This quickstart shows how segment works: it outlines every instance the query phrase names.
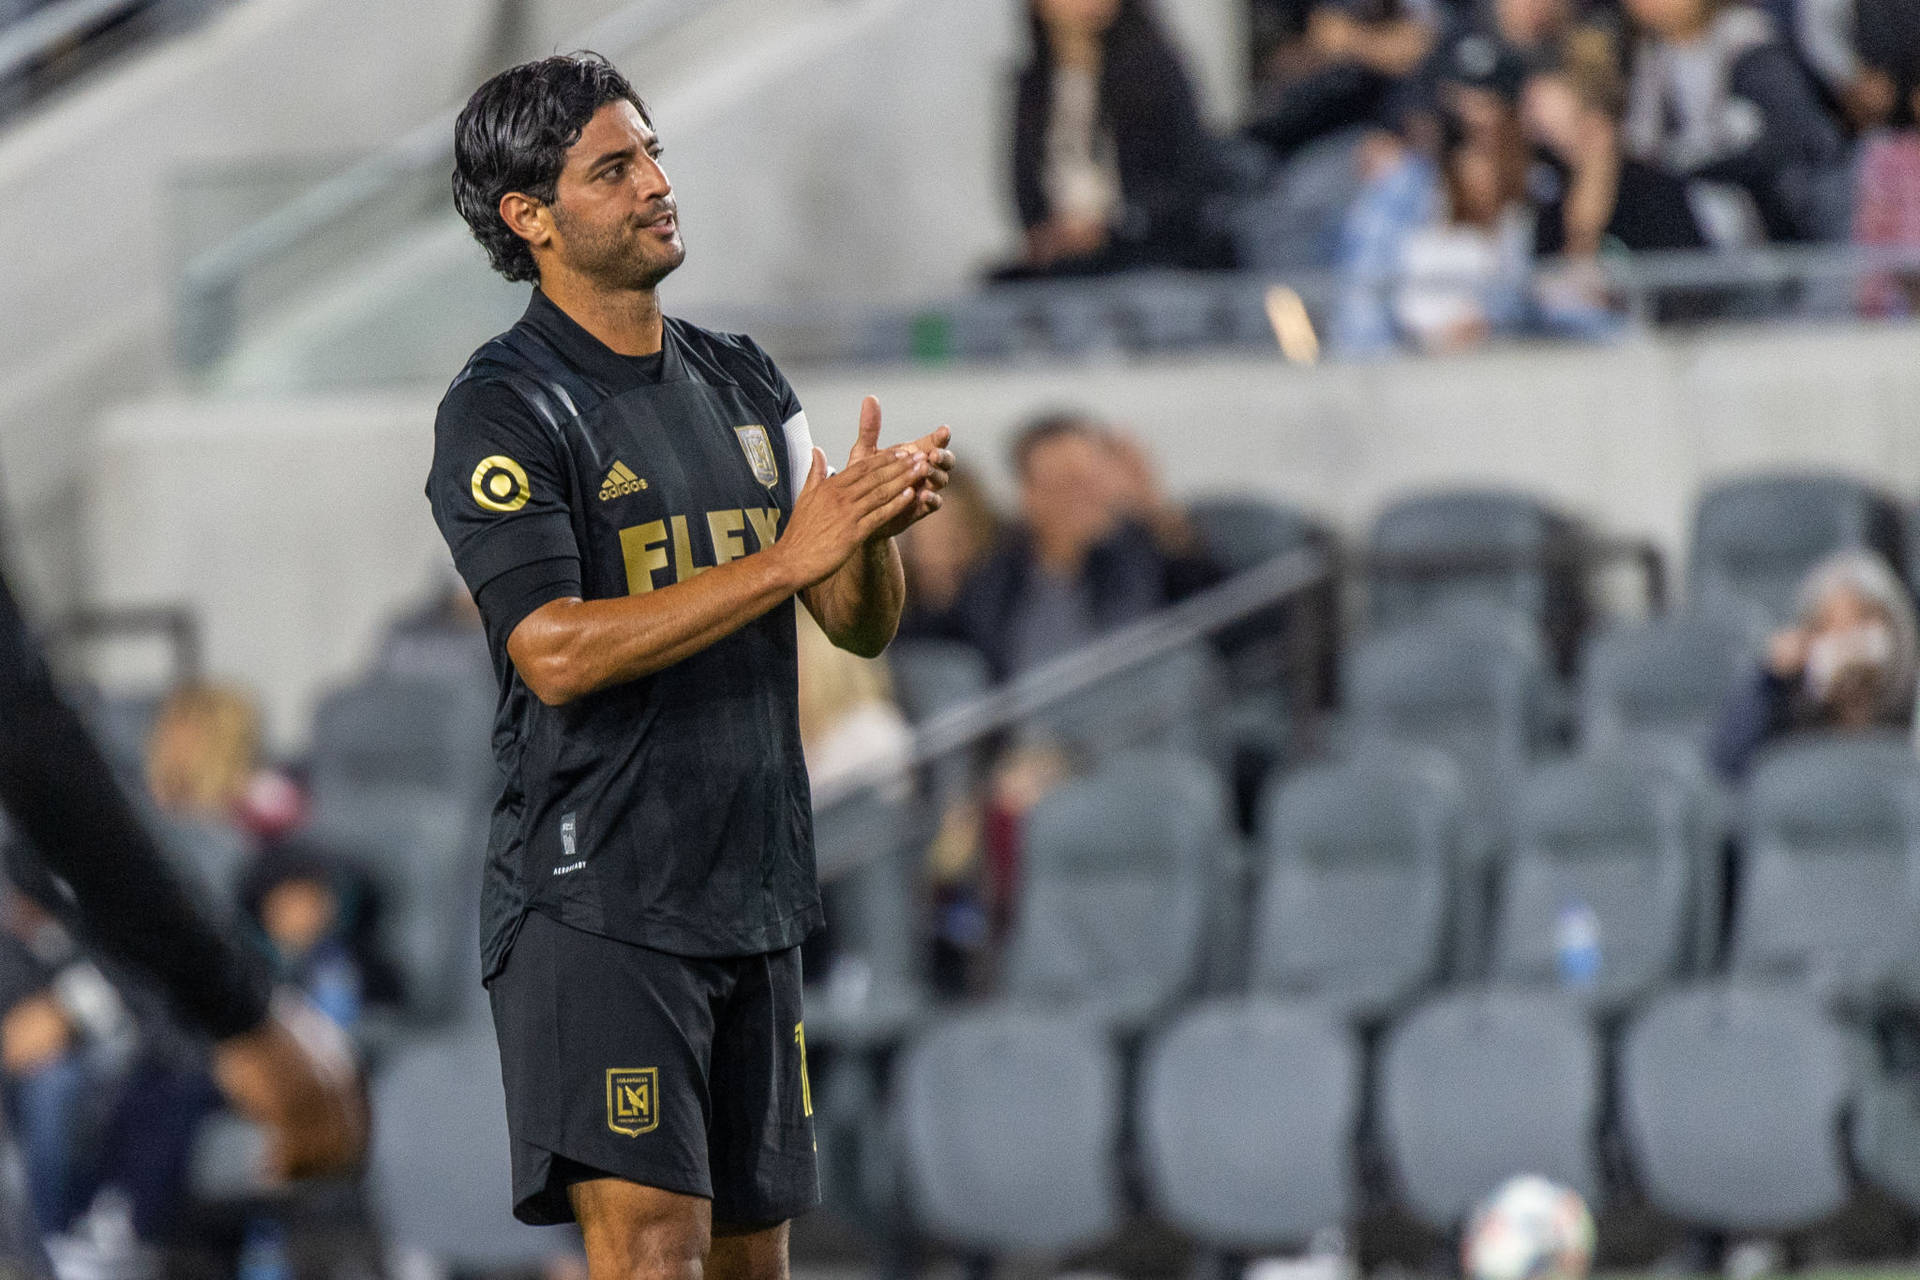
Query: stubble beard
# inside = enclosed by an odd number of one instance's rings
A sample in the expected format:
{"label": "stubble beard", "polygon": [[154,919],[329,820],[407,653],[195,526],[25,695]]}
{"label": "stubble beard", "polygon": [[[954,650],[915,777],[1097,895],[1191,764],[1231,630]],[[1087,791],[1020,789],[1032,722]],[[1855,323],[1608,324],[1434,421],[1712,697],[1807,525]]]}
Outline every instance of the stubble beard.
{"label": "stubble beard", "polygon": [[611,292],[651,292],[685,260],[686,250],[677,235],[672,242],[647,244],[650,233],[628,230],[625,225],[607,230],[583,227],[555,206],[554,211],[559,230],[566,239],[576,271]]}

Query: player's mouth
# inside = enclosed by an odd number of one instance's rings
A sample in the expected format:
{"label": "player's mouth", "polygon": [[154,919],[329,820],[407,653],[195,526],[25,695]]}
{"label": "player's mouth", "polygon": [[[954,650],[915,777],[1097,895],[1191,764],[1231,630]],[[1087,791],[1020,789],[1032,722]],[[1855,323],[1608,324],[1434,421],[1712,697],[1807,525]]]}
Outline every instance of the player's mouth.
{"label": "player's mouth", "polygon": [[652,220],[642,224],[641,230],[651,233],[663,239],[670,239],[677,235],[677,212],[670,210]]}

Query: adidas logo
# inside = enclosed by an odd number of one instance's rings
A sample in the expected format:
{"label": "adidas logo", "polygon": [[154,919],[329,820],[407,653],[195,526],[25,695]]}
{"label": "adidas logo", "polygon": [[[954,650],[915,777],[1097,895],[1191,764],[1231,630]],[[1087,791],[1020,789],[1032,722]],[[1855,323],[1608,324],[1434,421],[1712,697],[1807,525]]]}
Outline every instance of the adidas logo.
{"label": "adidas logo", "polygon": [[609,472],[599,492],[599,499],[603,502],[642,491],[648,488],[648,482],[640,477],[622,462],[616,461]]}

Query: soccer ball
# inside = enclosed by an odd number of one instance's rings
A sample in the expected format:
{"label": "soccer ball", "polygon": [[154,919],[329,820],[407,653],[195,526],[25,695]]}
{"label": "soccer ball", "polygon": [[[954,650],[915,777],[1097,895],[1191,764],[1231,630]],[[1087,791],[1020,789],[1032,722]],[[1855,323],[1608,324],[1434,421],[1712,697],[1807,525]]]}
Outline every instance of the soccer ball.
{"label": "soccer ball", "polygon": [[1577,1193],[1539,1176],[1517,1176],[1501,1186],[1474,1212],[1463,1242],[1463,1268],[1468,1280],[1586,1280],[1595,1244],[1595,1228],[1589,1209]]}

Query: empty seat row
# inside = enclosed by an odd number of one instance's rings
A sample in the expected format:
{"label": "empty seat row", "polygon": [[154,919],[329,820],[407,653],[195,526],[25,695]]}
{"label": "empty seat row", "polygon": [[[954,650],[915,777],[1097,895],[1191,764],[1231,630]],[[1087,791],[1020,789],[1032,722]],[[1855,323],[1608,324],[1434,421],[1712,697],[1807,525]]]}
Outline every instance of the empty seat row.
{"label": "empty seat row", "polygon": [[1131,1091],[1124,1053],[1096,1023],[1016,1009],[956,1016],[913,1043],[900,1061],[895,1101],[906,1206],[922,1232],[968,1252],[1069,1252],[1097,1245],[1137,1209],[1124,1190],[1136,1172],[1147,1211],[1205,1244],[1232,1252],[1302,1245],[1322,1230],[1351,1222],[1367,1205],[1358,1173],[1366,1131],[1391,1174],[1391,1198],[1436,1231],[1458,1229],[1475,1204],[1509,1177],[1534,1172],[1573,1187],[1603,1212],[1613,1186],[1605,1155],[1611,1135],[1629,1153],[1632,1180],[1658,1208],[1682,1222],[1720,1231],[1792,1231],[1826,1219],[1847,1204],[1862,1178],[1914,1206],[1914,1145],[1920,1134],[1911,1093],[1873,1067],[1864,1038],[1805,993],[1746,984],[1676,990],[1659,997],[1620,1032],[1617,1056],[1586,1009],[1554,994],[1486,990],[1436,999],[1388,1030],[1370,1099],[1361,1044],[1351,1029],[1317,1005],[1260,997],[1200,1004],[1146,1041]]}

